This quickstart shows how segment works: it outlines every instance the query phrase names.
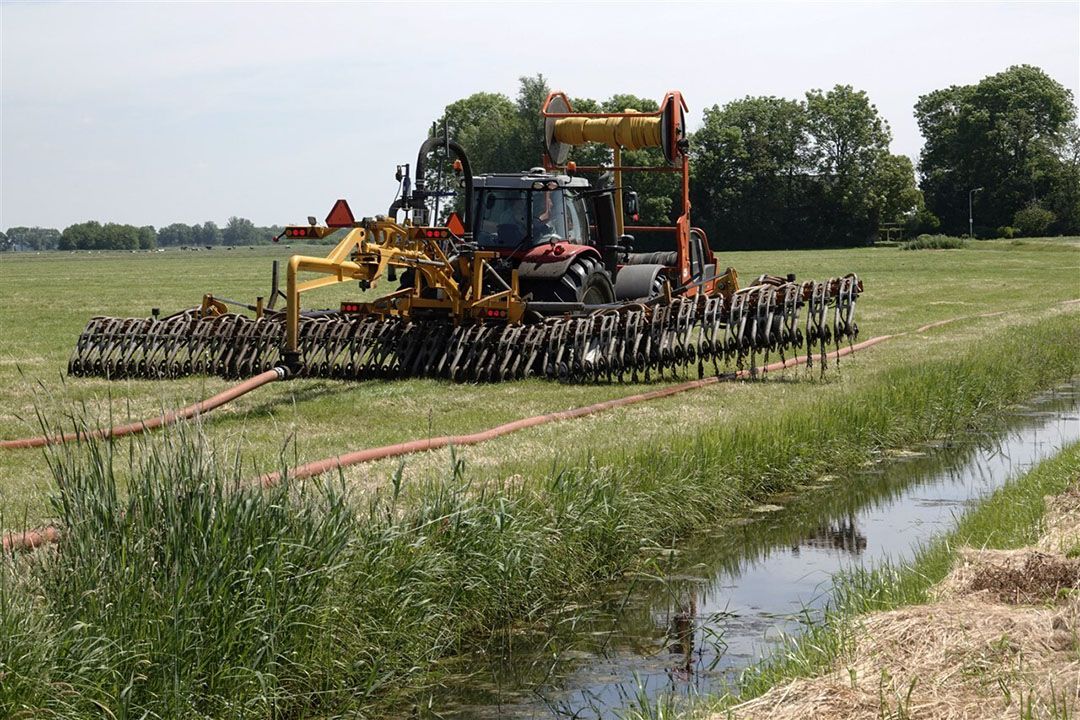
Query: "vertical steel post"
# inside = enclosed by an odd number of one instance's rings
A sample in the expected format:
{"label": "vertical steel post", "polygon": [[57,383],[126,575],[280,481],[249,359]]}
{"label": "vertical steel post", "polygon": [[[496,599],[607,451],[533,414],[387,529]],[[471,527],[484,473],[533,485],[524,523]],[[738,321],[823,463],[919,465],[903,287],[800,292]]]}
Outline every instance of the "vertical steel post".
{"label": "vertical steel post", "polygon": [[614,178],[615,192],[616,238],[620,238],[624,233],[624,227],[623,204],[621,148],[616,143],[613,147]]}
{"label": "vertical steel post", "polygon": [[974,239],[973,226],[973,195],[978,192],[984,189],[983,186],[969,190],[969,238]]}

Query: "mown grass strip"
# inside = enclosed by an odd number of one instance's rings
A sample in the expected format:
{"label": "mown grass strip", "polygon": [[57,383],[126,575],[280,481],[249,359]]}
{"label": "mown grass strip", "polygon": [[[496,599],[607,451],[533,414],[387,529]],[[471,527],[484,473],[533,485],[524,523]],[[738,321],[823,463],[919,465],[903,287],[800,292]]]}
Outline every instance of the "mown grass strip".
{"label": "mown grass strip", "polygon": [[148,716],[308,717],[351,712],[376,716],[438,678],[432,671],[439,659],[480,645],[511,621],[544,619],[553,608],[644,562],[641,546],[663,546],[736,512],[750,502],[820,474],[859,464],[878,450],[962,432],[1017,401],[1080,371],[1080,326],[1065,314],[989,336],[946,362],[915,362],[885,371],[858,390],[831,388],[809,404],[789,405],[721,427],[679,434],[663,445],[596,457],[582,467],[555,469],[542,482],[501,480],[481,484],[458,462],[445,477],[409,486],[398,475],[388,489],[364,501],[350,500],[335,486],[256,488],[243,485],[240,458],[214,448],[189,428],[131,446],[132,481],[123,493],[116,445],[92,443],[84,448],[57,448],[50,457],[58,491],[52,509],[69,532],[55,551],[6,558],[0,573],[0,714],[33,717]]}

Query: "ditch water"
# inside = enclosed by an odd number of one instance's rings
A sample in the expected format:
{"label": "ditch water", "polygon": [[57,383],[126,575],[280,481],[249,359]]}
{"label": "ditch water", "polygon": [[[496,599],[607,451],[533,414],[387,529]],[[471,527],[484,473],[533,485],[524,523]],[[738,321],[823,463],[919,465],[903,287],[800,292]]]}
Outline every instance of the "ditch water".
{"label": "ditch water", "polygon": [[657,575],[626,578],[587,606],[568,606],[550,617],[544,627],[510,628],[493,648],[449,661],[442,686],[419,701],[411,716],[458,718],[611,718],[640,698],[673,693],[685,697],[722,691],[737,679],[739,672],[769,653],[783,634],[795,634],[820,615],[831,597],[831,577],[838,572],[910,560],[919,546],[954,526],[959,516],[1008,480],[1080,438],[1080,378],[1019,407],[996,426],[952,444],[896,453],[843,479],[821,477],[788,496],[774,498],[743,521],[697,537],[674,550],[657,552]]}

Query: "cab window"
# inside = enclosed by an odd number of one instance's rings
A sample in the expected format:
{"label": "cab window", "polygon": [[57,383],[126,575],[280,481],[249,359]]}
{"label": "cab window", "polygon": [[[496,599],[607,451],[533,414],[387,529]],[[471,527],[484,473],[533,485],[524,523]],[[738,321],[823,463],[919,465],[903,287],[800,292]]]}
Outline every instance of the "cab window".
{"label": "cab window", "polygon": [[510,248],[526,247],[549,241],[554,238],[564,239],[566,235],[564,200],[561,190],[536,190],[487,188],[478,196],[475,216],[474,231],[477,242],[481,247]]}
{"label": "cab window", "polygon": [[478,196],[474,227],[477,242],[483,247],[513,247],[523,241],[527,235],[527,216],[528,192],[524,190],[504,189],[487,189]]}
{"label": "cab window", "polygon": [[567,193],[566,212],[566,233],[565,238],[570,242],[581,244],[590,244],[590,231],[584,198],[574,193]]}

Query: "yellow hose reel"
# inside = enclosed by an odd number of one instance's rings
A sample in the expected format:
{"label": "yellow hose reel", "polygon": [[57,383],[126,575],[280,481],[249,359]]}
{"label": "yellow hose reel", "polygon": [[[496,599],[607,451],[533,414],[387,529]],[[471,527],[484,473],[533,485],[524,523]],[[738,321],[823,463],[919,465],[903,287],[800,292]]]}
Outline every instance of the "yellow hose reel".
{"label": "yellow hose reel", "polygon": [[542,111],[545,121],[545,141],[548,154],[555,165],[564,165],[572,147],[592,142],[623,149],[633,150],[650,147],[661,147],[669,164],[680,163],[686,152],[686,127],[685,120],[686,106],[679,92],[668,92],[658,111],[647,113],[629,110],[619,113],[575,113],[564,93],[552,93],[545,102]]}

